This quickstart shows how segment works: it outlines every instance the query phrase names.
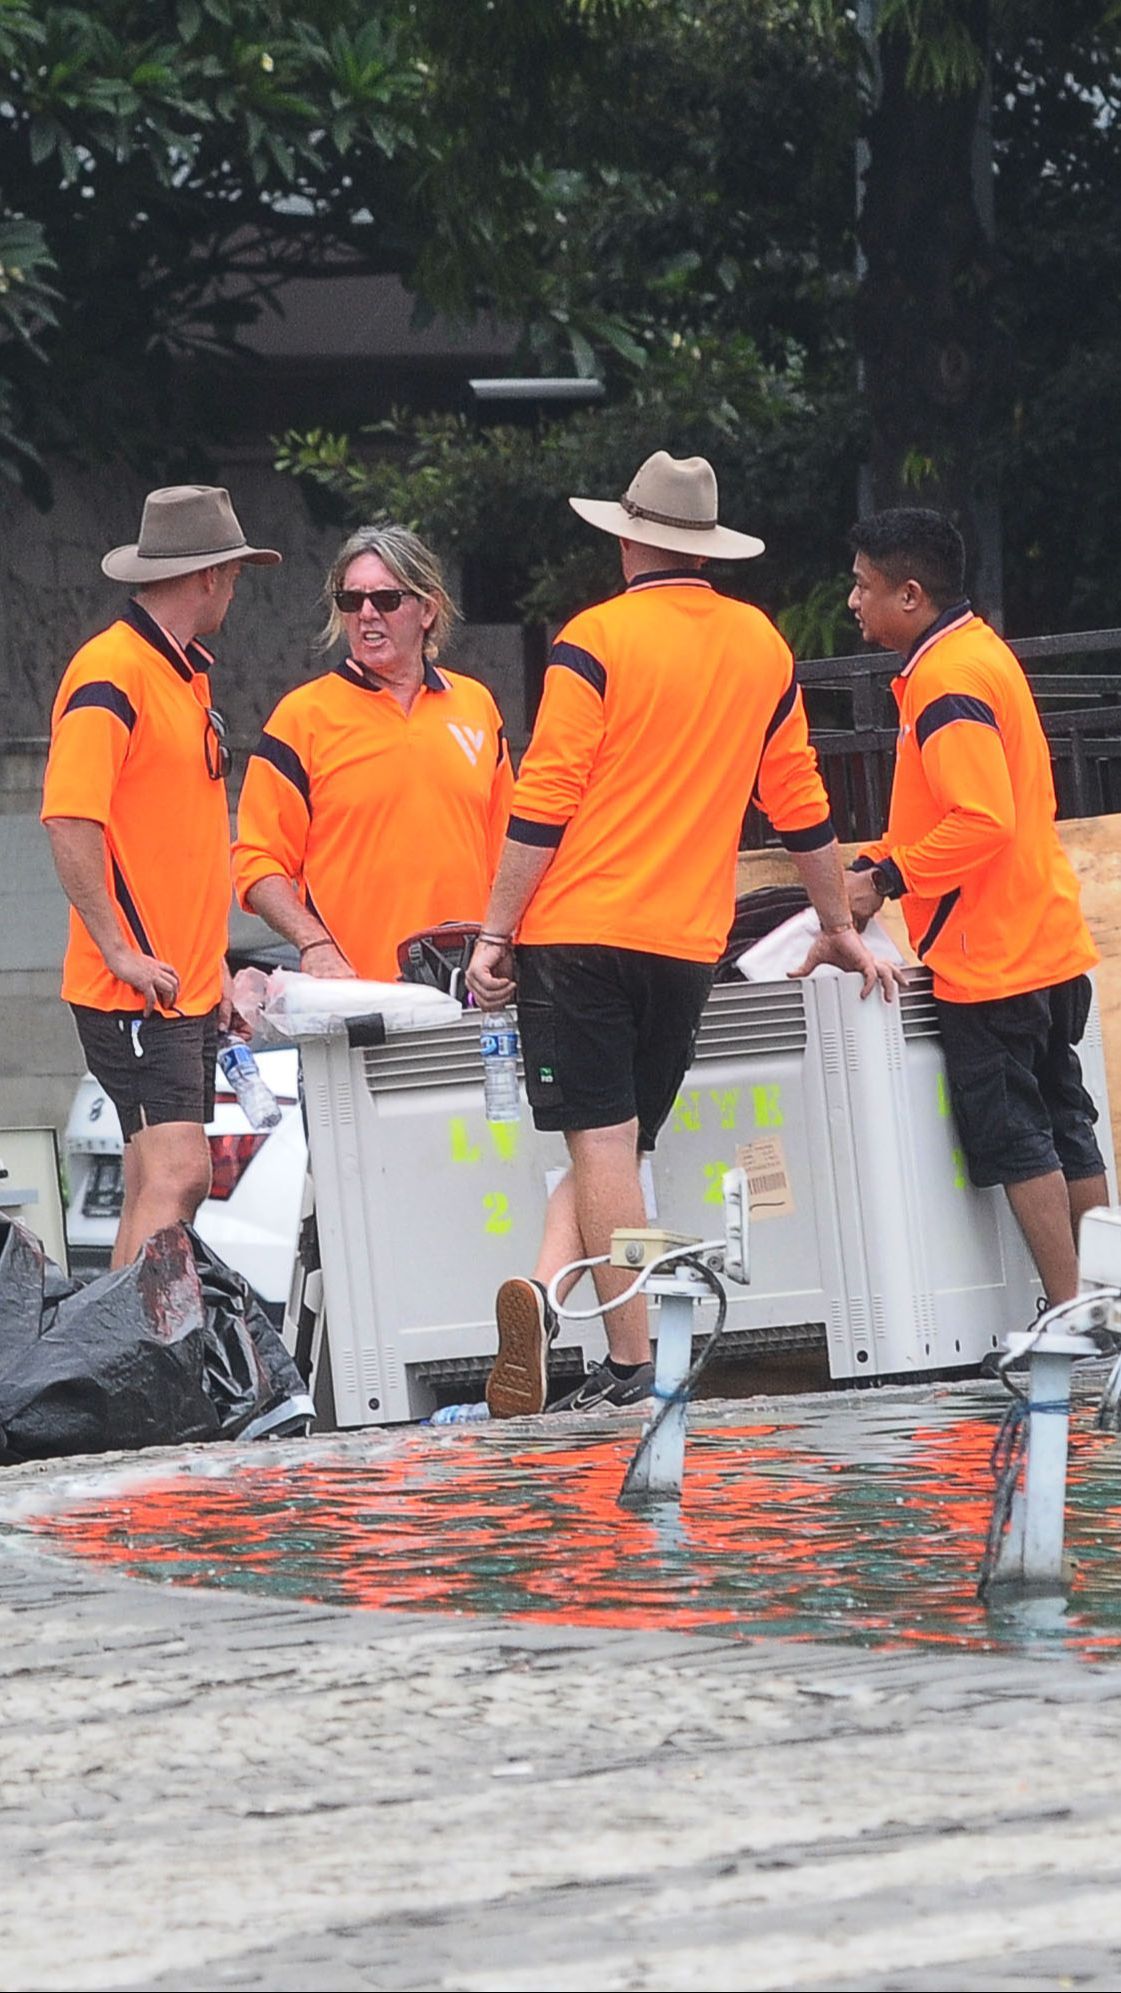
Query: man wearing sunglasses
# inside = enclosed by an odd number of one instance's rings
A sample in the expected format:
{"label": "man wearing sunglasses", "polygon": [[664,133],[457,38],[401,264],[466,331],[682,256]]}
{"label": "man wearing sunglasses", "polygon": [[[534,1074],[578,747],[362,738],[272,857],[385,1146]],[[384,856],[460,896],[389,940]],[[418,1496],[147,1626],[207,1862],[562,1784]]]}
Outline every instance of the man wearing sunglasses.
{"label": "man wearing sunglasses", "polygon": [[191,1222],[210,1185],[210,1161],[204,1129],[212,1114],[218,1029],[230,1020],[230,998],[225,956],[230,895],[226,728],[209,689],[210,654],[201,641],[222,627],[243,564],[276,565],[280,553],[249,546],[224,489],[190,485],[153,490],[145,500],[138,541],[107,553],[101,568],[109,578],[132,585],[131,599],[116,620],[77,652],[64,675],[54,707],[42,811],[58,876],[72,906],[61,994],[71,1005],[89,1068],[115,1104],[125,1142],[123,1207],[112,1265],[126,1265],[154,1232],[175,1221]]}

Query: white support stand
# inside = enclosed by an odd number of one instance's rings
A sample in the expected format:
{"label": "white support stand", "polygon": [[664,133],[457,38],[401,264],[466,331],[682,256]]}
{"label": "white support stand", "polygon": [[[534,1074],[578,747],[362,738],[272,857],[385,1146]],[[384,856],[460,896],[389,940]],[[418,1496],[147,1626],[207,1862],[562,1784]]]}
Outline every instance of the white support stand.
{"label": "white support stand", "polygon": [[1101,1300],[1087,1294],[1080,1309],[1067,1308],[1063,1322],[1008,1337],[1008,1359],[1028,1353],[1027,1419],[1028,1423],[1027,1454],[1023,1487],[1016,1492],[1007,1529],[1001,1543],[992,1580],[993,1586],[1015,1586],[1038,1591],[1064,1591],[1063,1559],[1072,1362],[1076,1359],[1101,1355],[1101,1343],[1081,1328],[1100,1325],[1109,1312]]}
{"label": "white support stand", "polygon": [[685,1456],[687,1400],[674,1398],[688,1375],[691,1363],[696,1307],[712,1293],[703,1280],[684,1266],[677,1272],[653,1275],[645,1284],[645,1293],[660,1300],[655,1376],[655,1412],[645,1428],[627,1473],[619,1499],[622,1504],[648,1499],[680,1500]]}

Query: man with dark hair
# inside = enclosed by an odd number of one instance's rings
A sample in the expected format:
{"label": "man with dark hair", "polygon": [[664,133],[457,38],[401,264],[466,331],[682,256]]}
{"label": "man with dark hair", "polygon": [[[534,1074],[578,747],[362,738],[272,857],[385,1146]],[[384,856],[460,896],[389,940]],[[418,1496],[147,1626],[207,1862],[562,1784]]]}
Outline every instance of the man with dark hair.
{"label": "man with dark hair", "polygon": [[900,653],[904,664],[892,684],[901,717],[887,835],[861,853],[849,875],[849,903],[859,925],[866,923],[887,897],[900,899],[913,946],[932,971],[953,1110],[973,1183],[1003,1186],[1037,1265],[1050,1305],[1078,1291],[1077,1234],[1083,1212],[1108,1201],[1103,1161],[1093,1132],[1096,1111],[1083,1086],[1076,1046],[1084,1033],[1091,997],[1088,971],[1098,958],[1080,909],[1078,884],[1055,829],[1056,802],[1047,743],[1027,680],[1015,655],[964,599],[964,546],[952,523],[938,512],[900,507],[864,519],[851,531],[854,583],[848,602],[866,639]]}
{"label": "man with dark hair", "polygon": [[[537,1129],[563,1131],[573,1166],[551,1195],[534,1278],[506,1280],[497,1296],[498,1356],[486,1390],[492,1415],[536,1414],[545,1408],[547,1346],[555,1326],[545,1289],[564,1264],[609,1253],[613,1229],[646,1223],[637,1151],[652,1148],[680,1086],[733,911],[736,856],[743,813],[754,792],[790,851],[823,927],[799,974],[825,961],[862,975],[865,993],[893,988],[892,972],[864,949],[847,908],[845,879],[789,648],[761,610],[719,594],[702,570],[707,559],[746,560],[763,552],[763,542],[718,523],[716,475],[704,458],[676,460],[659,450],[641,466],[621,500],[572,498],[579,516],[619,539],[625,591],[574,616],[554,643],[541,706],[515,790],[507,837],[468,982],[485,1007],[518,999],[528,1096]],[[638,1294],[605,1312],[609,1358],[553,1410],[635,1405],[649,1397],[653,1382],[646,1301]],[[634,1276],[604,1263],[593,1274],[600,1302],[616,1302]]]}

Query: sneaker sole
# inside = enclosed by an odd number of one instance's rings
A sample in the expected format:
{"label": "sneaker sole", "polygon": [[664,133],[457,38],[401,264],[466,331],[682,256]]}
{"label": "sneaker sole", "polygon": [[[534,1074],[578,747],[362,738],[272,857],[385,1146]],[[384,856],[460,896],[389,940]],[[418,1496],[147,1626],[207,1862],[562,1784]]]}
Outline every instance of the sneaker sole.
{"label": "sneaker sole", "polygon": [[526,1282],[511,1279],[500,1287],[496,1301],[498,1352],[484,1392],[487,1404],[493,1418],[511,1418],[537,1415],[544,1411],[547,1397],[547,1339],[543,1327],[538,1295]]}

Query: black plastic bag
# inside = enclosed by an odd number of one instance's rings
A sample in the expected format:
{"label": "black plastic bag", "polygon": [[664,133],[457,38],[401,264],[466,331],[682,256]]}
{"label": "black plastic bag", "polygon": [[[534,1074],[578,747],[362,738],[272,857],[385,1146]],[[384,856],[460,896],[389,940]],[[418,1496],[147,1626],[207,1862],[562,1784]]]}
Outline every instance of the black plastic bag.
{"label": "black plastic bag", "polygon": [[189,1228],[179,1224],[153,1235],[134,1263],[81,1286],[68,1281],[46,1256],[34,1235],[12,1220],[0,1223],[0,1460],[22,1460],[306,1429],[312,1415],[311,1401],[290,1357],[248,1284],[214,1256]]}

